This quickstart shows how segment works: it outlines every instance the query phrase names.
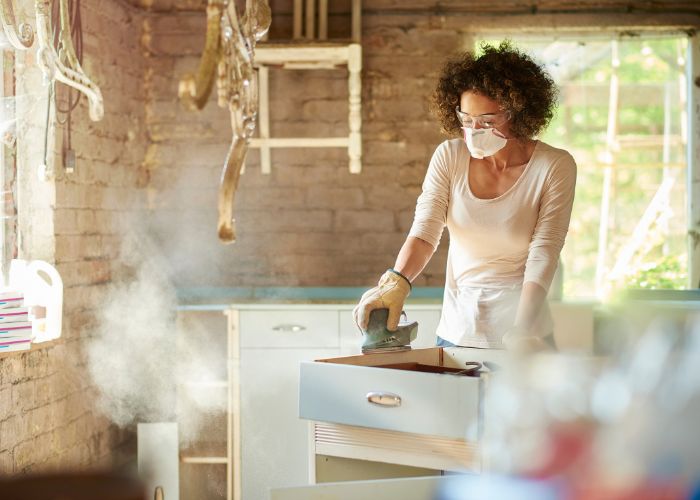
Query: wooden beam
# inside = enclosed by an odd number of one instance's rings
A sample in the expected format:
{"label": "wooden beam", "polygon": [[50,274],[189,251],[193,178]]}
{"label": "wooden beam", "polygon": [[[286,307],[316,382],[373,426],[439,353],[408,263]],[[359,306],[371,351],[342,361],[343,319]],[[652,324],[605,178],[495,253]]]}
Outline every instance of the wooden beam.
{"label": "wooden beam", "polygon": [[352,0],[351,21],[351,35],[352,41],[356,43],[360,43],[361,39],[361,15],[362,11],[361,0]]}
{"label": "wooden beam", "polygon": [[309,39],[315,39],[315,19],[316,15],[315,10],[315,0],[306,0],[306,9],[305,13],[306,17],[306,27],[304,35],[304,38]]}
{"label": "wooden beam", "polygon": [[318,26],[319,24],[318,37],[319,40],[327,40],[328,22],[328,0],[319,0],[319,19]]}
{"label": "wooden beam", "polygon": [[302,38],[302,22],[303,4],[303,0],[294,0],[293,21],[293,39],[297,40]]}

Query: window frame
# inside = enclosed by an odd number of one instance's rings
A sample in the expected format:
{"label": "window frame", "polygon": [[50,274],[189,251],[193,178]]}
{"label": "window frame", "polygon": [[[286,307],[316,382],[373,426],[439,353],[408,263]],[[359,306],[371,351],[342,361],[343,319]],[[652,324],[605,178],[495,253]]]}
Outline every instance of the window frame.
{"label": "window frame", "polygon": [[688,50],[686,62],[686,71],[688,111],[688,119],[687,123],[688,131],[687,149],[688,173],[687,195],[688,203],[687,211],[688,217],[688,286],[691,290],[700,288],[700,36],[696,33],[688,35]]}
{"label": "window frame", "polygon": [[[2,188],[0,195],[0,201],[2,208],[2,217],[0,221],[0,243],[2,250],[2,255],[0,259],[0,267],[3,283],[8,283],[9,268],[11,260],[17,257],[19,236],[18,232],[17,203],[17,165],[16,132],[9,142],[6,137],[0,137],[0,184]],[[16,93],[16,82],[15,75],[16,63],[15,59],[16,55],[15,51],[10,48],[0,49],[0,66],[3,70],[2,87],[0,91],[4,106],[8,106],[11,101],[6,99],[14,97]],[[10,107],[16,125],[17,122],[16,107],[13,103]]]}

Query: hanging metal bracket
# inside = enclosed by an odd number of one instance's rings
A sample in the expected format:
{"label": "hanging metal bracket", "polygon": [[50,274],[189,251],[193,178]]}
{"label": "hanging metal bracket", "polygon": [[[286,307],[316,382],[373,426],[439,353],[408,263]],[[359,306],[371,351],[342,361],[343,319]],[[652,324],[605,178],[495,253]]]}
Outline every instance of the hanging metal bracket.
{"label": "hanging metal bracket", "polygon": [[34,40],[34,32],[30,24],[26,23],[22,23],[17,26],[13,7],[13,0],[0,0],[0,19],[5,35],[13,47],[19,50],[23,50],[31,47]]}

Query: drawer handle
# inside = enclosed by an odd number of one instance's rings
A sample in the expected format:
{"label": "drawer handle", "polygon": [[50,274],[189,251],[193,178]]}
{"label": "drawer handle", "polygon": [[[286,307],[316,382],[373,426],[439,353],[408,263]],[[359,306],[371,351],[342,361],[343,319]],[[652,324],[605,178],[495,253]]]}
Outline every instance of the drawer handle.
{"label": "drawer handle", "polygon": [[386,392],[369,392],[366,396],[368,402],[377,405],[387,407],[397,407],[401,406],[401,397],[395,394]]}
{"label": "drawer handle", "polygon": [[273,331],[284,332],[294,332],[294,333],[306,330],[306,327],[296,324],[282,324],[276,326],[272,328]]}

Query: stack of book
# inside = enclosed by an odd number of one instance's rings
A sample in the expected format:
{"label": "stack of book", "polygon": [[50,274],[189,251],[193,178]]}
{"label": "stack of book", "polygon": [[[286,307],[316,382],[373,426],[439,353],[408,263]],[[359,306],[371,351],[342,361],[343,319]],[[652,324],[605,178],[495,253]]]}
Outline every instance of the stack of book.
{"label": "stack of book", "polygon": [[24,298],[22,292],[8,291],[0,291],[0,353],[5,352],[26,350],[30,348],[32,333],[32,324],[29,318],[29,308],[22,305]]}

